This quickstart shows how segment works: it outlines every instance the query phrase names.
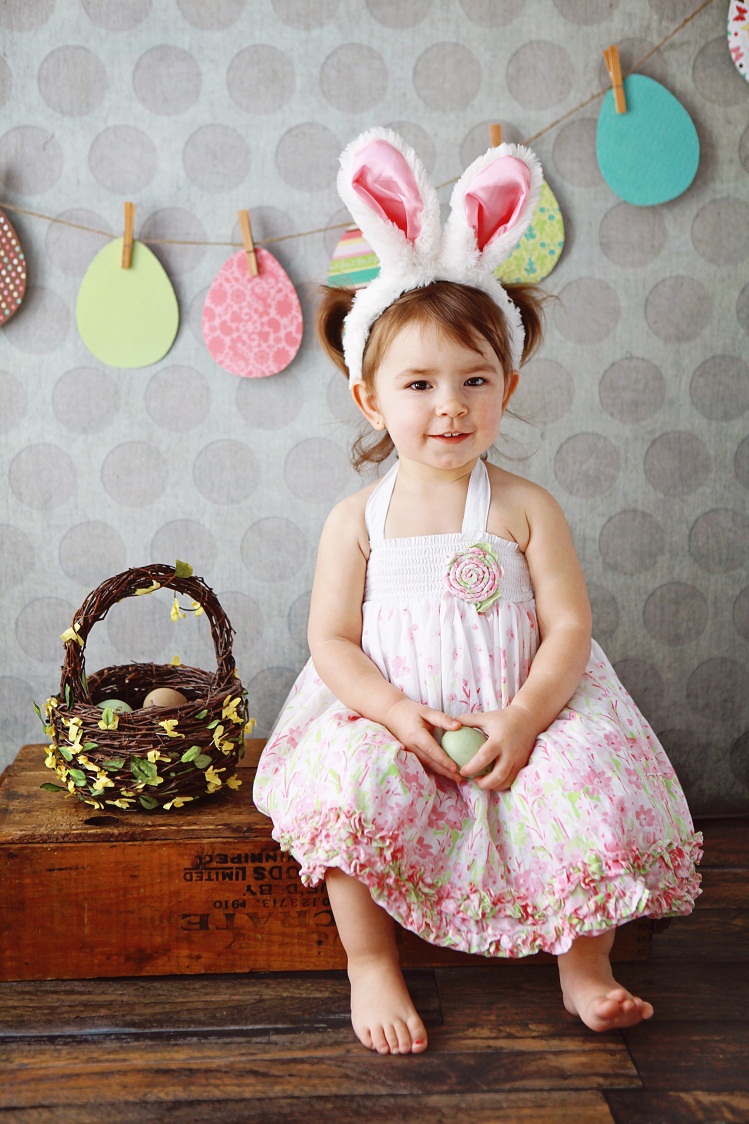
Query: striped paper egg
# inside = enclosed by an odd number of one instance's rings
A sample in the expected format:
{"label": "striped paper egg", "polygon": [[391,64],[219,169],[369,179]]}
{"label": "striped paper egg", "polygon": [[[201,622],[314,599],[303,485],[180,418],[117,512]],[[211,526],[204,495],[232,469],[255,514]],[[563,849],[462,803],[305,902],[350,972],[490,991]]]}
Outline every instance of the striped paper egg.
{"label": "striped paper egg", "polygon": [[0,210],[0,325],[5,324],[19,308],[25,296],[27,280],[27,266],[25,256],[19,239],[12,225],[4,213]]}
{"label": "striped paper egg", "polygon": [[331,262],[327,284],[332,287],[343,287],[362,288],[377,277],[379,270],[379,259],[357,226],[352,225],[346,231],[338,243]]}
{"label": "striped paper egg", "polygon": [[561,255],[564,244],[564,224],[559,204],[547,183],[543,180],[539,202],[530,225],[511,255],[495,270],[495,274],[504,284],[525,283],[536,283],[546,277],[555,267]]}

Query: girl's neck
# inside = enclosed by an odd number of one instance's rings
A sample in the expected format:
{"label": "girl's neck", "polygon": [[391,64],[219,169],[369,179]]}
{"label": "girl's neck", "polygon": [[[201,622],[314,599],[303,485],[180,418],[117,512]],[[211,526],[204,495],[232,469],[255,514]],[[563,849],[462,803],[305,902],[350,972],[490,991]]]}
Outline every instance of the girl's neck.
{"label": "girl's neck", "polygon": [[386,536],[394,538],[455,533],[461,529],[470,479],[476,460],[459,467],[443,470],[406,460],[400,460],[396,484],[386,522]]}
{"label": "girl's neck", "polygon": [[478,458],[473,459],[464,465],[446,469],[437,468],[399,457],[398,479],[400,483],[405,483],[415,491],[419,490],[430,493],[443,488],[450,488],[457,483],[467,481],[470,477]]}

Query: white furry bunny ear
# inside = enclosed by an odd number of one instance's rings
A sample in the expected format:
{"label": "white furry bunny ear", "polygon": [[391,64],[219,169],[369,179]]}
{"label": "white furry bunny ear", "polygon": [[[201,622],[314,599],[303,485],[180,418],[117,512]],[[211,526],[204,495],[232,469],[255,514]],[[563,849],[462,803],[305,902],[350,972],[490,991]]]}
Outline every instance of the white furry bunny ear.
{"label": "white furry bunny ear", "polygon": [[430,258],[437,250],[440,237],[440,208],[437,194],[416,154],[403,140],[389,129],[374,128],[357,137],[341,154],[337,186],[341,197],[383,266],[392,264],[398,267],[413,268],[419,259]]}
{"label": "white furry bunny ear", "polygon": [[340,196],[380,261],[380,273],[367,287],[358,291],[344,325],[343,348],[351,386],[361,381],[361,361],[372,324],[403,292],[430,283],[436,277],[436,265],[441,242],[440,201],[420,161],[412,149],[392,131],[375,127],[355,139],[342,153],[337,184]]}
{"label": "white furry bunny ear", "polygon": [[540,196],[542,175],[540,163],[530,149],[517,145],[503,144],[490,150],[473,162],[456,183],[451,196],[451,211],[444,230],[441,266],[449,273],[478,274],[492,273],[512,252],[529,225]]}

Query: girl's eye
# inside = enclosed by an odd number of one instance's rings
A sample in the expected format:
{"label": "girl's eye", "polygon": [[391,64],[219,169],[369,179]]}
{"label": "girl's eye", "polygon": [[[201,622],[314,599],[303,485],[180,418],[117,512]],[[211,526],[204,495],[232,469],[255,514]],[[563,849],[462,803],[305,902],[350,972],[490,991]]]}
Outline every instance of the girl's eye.
{"label": "girl's eye", "polygon": [[408,384],[408,389],[416,390],[419,391],[429,389],[429,383],[425,380],[418,380]]}
{"label": "girl's eye", "polygon": [[466,380],[466,386],[471,386],[476,387],[485,385],[488,381],[485,377],[481,376],[475,376]]}

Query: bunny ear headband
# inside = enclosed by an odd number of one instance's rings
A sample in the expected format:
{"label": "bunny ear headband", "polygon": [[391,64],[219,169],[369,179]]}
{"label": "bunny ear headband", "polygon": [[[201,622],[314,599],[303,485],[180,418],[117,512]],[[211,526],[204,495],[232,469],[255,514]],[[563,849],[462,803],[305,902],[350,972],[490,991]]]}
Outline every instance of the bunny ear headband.
{"label": "bunny ear headband", "polygon": [[456,183],[451,196],[449,217],[442,230],[438,196],[416,154],[401,138],[388,129],[374,128],[360,135],[342,152],[337,183],[339,194],[380,261],[380,273],[366,288],[359,290],[344,323],[343,347],[351,386],[362,381],[362,358],[371,327],[386,308],[405,292],[443,279],[483,289],[503,311],[507,322],[513,368],[519,368],[525,333],[518,310],[492,272],[510,255],[530,223],[541,192],[542,174],[540,163],[528,148],[507,143],[491,149],[472,163]]}

